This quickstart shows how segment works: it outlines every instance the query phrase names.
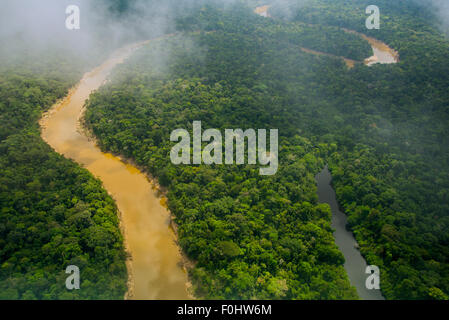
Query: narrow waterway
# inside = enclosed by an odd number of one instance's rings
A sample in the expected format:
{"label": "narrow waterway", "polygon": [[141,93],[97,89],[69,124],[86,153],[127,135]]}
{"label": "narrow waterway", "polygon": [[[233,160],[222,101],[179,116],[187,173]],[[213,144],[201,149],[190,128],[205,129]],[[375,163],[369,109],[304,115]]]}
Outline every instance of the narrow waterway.
{"label": "narrow waterway", "polygon": [[318,191],[318,199],[320,203],[328,203],[332,212],[332,228],[335,229],[334,234],[335,241],[345,258],[345,262],[344,267],[347,273],[351,283],[357,290],[359,297],[364,300],[384,300],[380,290],[373,289],[371,290],[367,289],[365,285],[366,280],[369,275],[365,273],[367,263],[360,253],[360,251],[356,248],[357,244],[352,232],[346,230],[347,218],[346,214],[340,211],[335,192],[331,185],[332,176],[327,166],[316,176]]}
{"label": "narrow waterway", "polygon": [[343,59],[349,69],[354,67],[355,65],[358,61],[357,61],[343,57],[338,56],[326,53],[313,50],[302,47],[301,50],[304,52],[316,55],[321,55],[328,56],[330,57]]}
{"label": "narrow waterway", "polygon": [[126,243],[127,249],[131,256],[127,263],[128,271],[130,275],[127,298],[132,299],[189,299],[187,274],[182,266],[182,255],[176,243],[176,237],[170,226],[170,214],[163,204],[162,200],[157,197],[155,188],[147,176],[131,165],[127,164],[117,157],[101,151],[92,140],[87,138],[80,127],[79,120],[83,112],[84,105],[90,94],[102,85],[111,71],[116,65],[121,63],[136,50],[149,42],[143,42],[128,46],[117,51],[105,62],[100,66],[84,76],[80,82],[63,101],[55,105],[40,121],[43,139],[59,153],[79,163],[102,181],[105,188],[115,200],[121,215],[121,223]]}
{"label": "narrow waterway", "polygon": [[[363,62],[366,66],[371,66],[375,64],[391,64],[399,62],[399,53],[391,48],[386,44],[374,38],[366,36],[367,35],[345,28],[340,29],[346,32],[357,35],[367,41],[372,47],[373,55],[366,58]],[[322,52],[317,51],[306,48],[301,48],[302,51],[316,55],[322,55],[339,58],[344,60],[348,68],[353,68],[357,62],[362,63],[362,61],[357,61],[340,56],[336,56],[328,53]],[[270,5],[265,5],[258,7],[253,11],[257,14],[264,17],[272,17],[269,13]]]}

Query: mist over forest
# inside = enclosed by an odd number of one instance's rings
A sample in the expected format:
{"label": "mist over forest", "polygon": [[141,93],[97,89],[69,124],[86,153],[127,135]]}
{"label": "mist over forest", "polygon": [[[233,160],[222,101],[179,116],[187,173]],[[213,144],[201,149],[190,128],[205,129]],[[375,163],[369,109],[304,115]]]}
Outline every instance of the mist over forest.
{"label": "mist over forest", "polygon": [[[198,8],[207,3],[213,3],[221,7],[227,7],[236,3],[248,3],[252,5],[264,4],[262,1],[226,0],[215,0],[211,1],[199,0],[132,0],[114,1],[100,0],[96,1],[88,0],[3,0],[0,15],[0,40],[2,44],[2,60],[9,58],[31,57],[46,50],[61,50],[88,58],[93,55],[116,48],[125,42],[129,43],[134,41],[153,38],[176,30],[176,19],[186,14],[194,8]],[[427,13],[427,18],[438,17],[431,22],[445,32],[449,31],[449,4],[443,0],[406,0],[397,5],[397,10],[403,10],[405,2],[416,4]],[[284,18],[292,18],[295,12],[313,0],[274,0],[269,3],[283,14]],[[65,26],[66,16],[65,11],[69,5],[75,5],[80,8],[81,16],[81,30],[68,30]]]}

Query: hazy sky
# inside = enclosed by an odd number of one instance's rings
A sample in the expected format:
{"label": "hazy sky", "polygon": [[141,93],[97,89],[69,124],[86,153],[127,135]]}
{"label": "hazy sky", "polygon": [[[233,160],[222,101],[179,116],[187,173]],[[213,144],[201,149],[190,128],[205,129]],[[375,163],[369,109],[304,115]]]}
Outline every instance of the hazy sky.
{"label": "hazy sky", "polygon": [[434,11],[437,16],[438,17],[439,17],[443,27],[445,31],[449,31],[449,0],[424,0],[429,2],[431,2],[434,7]]}
{"label": "hazy sky", "polygon": [[[132,15],[118,17],[111,14],[108,8],[114,0],[1,0],[0,9],[0,35],[1,53],[9,52],[13,55],[23,51],[38,51],[43,48],[52,47],[58,47],[83,53],[115,46],[123,40],[131,41],[135,39],[149,38],[173,30],[176,12],[182,12],[193,4],[202,0],[132,0],[124,1],[128,6]],[[404,0],[408,1],[416,1],[434,9],[436,15],[440,18],[442,27],[449,31],[449,0]],[[67,17],[65,10],[68,5],[78,5],[81,12],[81,29],[74,31],[66,30],[65,23]],[[304,3],[312,0],[267,0],[267,4],[275,2],[279,6],[285,8],[286,14],[298,8]],[[231,3],[240,0],[212,0],[221,3]]]}
{"label": "hazy sky", "polygon": [[[165,32],[174,26],[172,1],[131,0],[134,9],[132,18],[125,16],[119,17],[108,10],[108,0],[2,0],[0,6],[0,40],[2,46],[6,46],[9,52],[13,54],[22,51],[38,51],[43,48],[58,47],[81,52],[103,48],[104,46],[113,47],[122,41],[131,41],[138,38],[149,38]],[[66,9],[68,5],[76,5],[80,8],[81,30],[68,30],[65,23],[67,18]],[[189,4],[189,0],[183,2]]]}

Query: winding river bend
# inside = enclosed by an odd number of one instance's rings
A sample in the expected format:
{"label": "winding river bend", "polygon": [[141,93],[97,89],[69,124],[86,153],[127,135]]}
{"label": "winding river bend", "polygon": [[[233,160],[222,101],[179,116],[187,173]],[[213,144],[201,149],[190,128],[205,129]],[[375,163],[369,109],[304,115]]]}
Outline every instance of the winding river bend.
{"label": "winding river bend", "polygon": [[365,273],[367,263],[356,247],[357,244],[352,232],[346,230],[347,218],[346,214],[340,211],[335,192],[331,185],[331,174],[327,166],[316,176],[318,191],[318,199],[320,203],[328,203],[332,212],[332,228],[335,229],[334,234],[335,242],[344,256],[345,260],[344,267],[352,285],[356,287],[359,298],[366,300],[384,300],[380,290],[373,289],[371,290],[367,289],[365,285],[366,280],[369,275]]}
{"label": "winding river bend", "polygon": [[79,163],[102,181],[105,188],[115,200],[121,215],[121,224],[127,249],[131,256],[127,263],[129,277],[127,299],[189,299],[187,274],[182,267],[182,258],[180,250],[176,244],[176,236],[170,227],[171,217],[162,200],[157,197],[155,187],[147,177],[135,167],[126,163],[119,158],[110,154],[101,152],[94,142],[84,134],[79,121],[82,114],[85,101],[93,91],[97,90],[105,81],[112,69],[130,56],[133,52],[150,41],[129,45],[117,51],[103,64],[85,75],[80,82],[63,101],[55,105],[40,121],[43,139],[59,153]]}
{"label": "winding river bend", "polygon": [[[371,46],[373,51],[373,55],[366,58],[363,62],[366,66],[371,66],[378,63],[381,64],[390,64],[399,62],[399,53],[391,48],[386,44],[374,38],[366,36],[367,35],[345,28],[340,28],[345,32],[357,35],[367,41]],[[356,63],[363,63],[361,61],[357,61],[340,56],[336,56],[332,54],[313,50],[306,48],[301,48],[302,51],[308,53],[316,55],[322,55],[337,58],[343,59],[346,64],[348,68],[354,67]],[[270,7],[269,5],[266,5],[258,7],[253,11],[257,14],[263,17],[271,17],[268,11]]]}

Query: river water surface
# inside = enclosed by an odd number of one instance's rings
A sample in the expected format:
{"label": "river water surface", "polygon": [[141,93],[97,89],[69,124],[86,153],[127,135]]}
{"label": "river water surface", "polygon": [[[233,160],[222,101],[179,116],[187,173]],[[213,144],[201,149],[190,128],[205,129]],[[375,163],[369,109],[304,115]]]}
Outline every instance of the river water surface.
{"label": "river water surface", "polygon": [[170,214],[156,194],[156,190],[145,174],[141,172],[134,166],[127,164],[117,157],[101,151],[92,140],[87,138],[80,128],[79,119],[82,114],[85,101],[93,91],[97,90],[105,81],[110,72],[117,64],[121,63],[147,41],[117,50],[105,63],[84,76],[78,86],[61,102],[57,104],[41,118],[42,138],[59,153],[79,163],[102,181],[105,188],[115,200],[121,214],[121,223],[127,248],[133,258],[127,262],[128,271],[130,275],[127,298],[134,299],[189,299],[187,274],[182,267],[182,257],[176,242],[176,237],[170,226]]}
{"label": "river water surface", "polygon": [[316,176],[318,191],[318,199],[320,203],[328,203],[332,212],[332,228],[335,229],[334,234],[335,242],[344,256],[345,258],[345,262],[344,267],[348,275],[351,285],[355,286],[358,294],[361,299],[368,300],[384,300],[380,290],[374,289],[370,290],[365,287],[365,282],[369,274],[365,274],[367,263],[356,247],[357,244],[352,232],[346,230],[347,218],[346,214],[340,211],[335,192],[331,185],[331,174],[327,166]]}

